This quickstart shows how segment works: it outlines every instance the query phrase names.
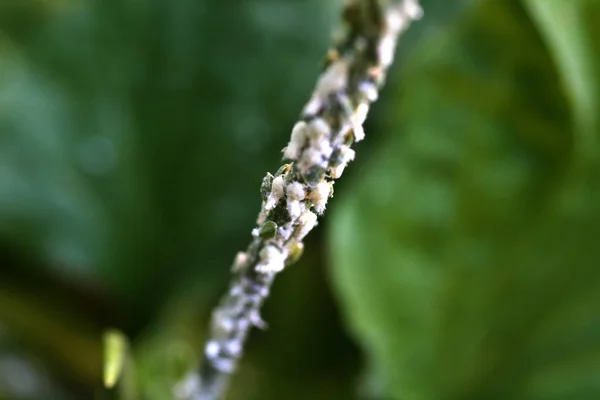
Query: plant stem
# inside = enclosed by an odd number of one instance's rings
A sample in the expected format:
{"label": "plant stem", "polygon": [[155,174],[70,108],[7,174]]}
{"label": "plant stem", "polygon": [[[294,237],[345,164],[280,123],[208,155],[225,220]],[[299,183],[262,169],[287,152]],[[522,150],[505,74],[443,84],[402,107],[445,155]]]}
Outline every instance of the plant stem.
{"label": "plant stem", "polygon": [[223,398],[230,375],[235,371],[251,326],[264,327],[259,313],[276,275],[299,258],[303,248],[303,238],[317,225],[317,214],[322,215],[328,198],[332,195],[334,181],[340,177],[347,163],[355,158],[351,144],[364,138],[363,124],[371,103],[375,101],[384,82],[386,71],[392,62],[398,36],[414,20],[418,19],[422,13],[418,0],[391,0],[384,3],[378,0],[348,0],[343,8],[343,26],[327,56],[325,67],[309,100],[292,130],[290,142],[284,151],[284,164],[275,175],[267,174],[261,186],[262,205],[250,244],[246,251],[237,254],[232,269],[234,276],[228,292],[213,312],[208,340],[204,350],[205,356],[199,371],[191,375],[176,389],[178,398],[192,400],[217,400]]}

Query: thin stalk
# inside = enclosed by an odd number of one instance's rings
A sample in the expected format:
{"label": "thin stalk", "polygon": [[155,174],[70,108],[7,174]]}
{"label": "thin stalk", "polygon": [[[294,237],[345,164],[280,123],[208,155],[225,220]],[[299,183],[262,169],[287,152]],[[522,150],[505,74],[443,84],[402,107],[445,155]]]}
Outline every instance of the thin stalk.
{"label": "thin stalk", "polygon": [[411,21],[420,18],[422,11],[417,0],[391,0],[384,3],[378,0],[348,0],[343,7],[343,24],[327,57],[325,66],[312,95],[291,132],[291,139],[283,153],[284,163],[274,175],[267,174],[261,185],[262,206],[247,250],[238,253],[232,266],[233,278],[228,291],[212,314],[209,336],[204,351],[204,359],[198,371],[192,374],[175,389],[178,398],[190,400],[218,400],[224,396],[229,378],[235,370],[251,327],[264,327],[260,316],[261,306],[268,296],[275,276],[299,258],[303,248],[303,239],[317,224],[318,216],[324,213],[327,200],[332,196],[334,183],[342,174],[347,164],[355,158],[351,145],[364,138],[363,125],[371,103],[375,101],[383,84],[387,70],[392,63],[398,37],[407,28]]}

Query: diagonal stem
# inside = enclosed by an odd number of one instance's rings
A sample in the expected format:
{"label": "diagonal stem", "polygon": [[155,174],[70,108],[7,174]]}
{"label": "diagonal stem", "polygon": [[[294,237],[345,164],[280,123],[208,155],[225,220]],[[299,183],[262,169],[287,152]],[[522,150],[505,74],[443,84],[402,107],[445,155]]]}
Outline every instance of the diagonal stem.
{"label": "diagonal stem", "polygon": [[393,60],[397,39],[410,22],[419,18],[422,13],[418,0],[390,0],[384,4],[379,0],[347,0],[343,8],[343,27],[327,56],[326,65],[309,100],[292,130],[290,141],[284,151],[284,163],[275,175],[267,174],[261,186],[262,205],[249,247],[245,251],[237,253],[232,269],[234,275],[228,291],[213,312],[208,340],[204,352],[205,357],[198,372],[191,375],[179,385],[176,391],[179,398],[191,400],[218,400],[224,396],[229,378],[235,370],[243,351],[244,344],[252,326],[263,327],[259,313],[276,275],[299,258],[303,248],[303,239],[317,224],[317,215],[323,215],[328,198],[332,196],[334,181],[341,176],[346,165],[354,158],[353,142],[364,139],[363,125],[371,103],[375,101],[384,82],[386,72]]}

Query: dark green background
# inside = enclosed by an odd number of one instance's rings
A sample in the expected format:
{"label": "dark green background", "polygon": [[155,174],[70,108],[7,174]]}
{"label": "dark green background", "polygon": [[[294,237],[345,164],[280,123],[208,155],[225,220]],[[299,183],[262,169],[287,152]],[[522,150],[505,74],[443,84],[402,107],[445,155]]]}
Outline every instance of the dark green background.
{"label": "dark green background", "polygon": [[[453,400],[466,399],[572,400],[600,398],[600,166],[597,154],[600,101],[600,2],[596,0],[422,0],[425,16],[404,35],[388,83],[366,124],[367,139],[356,146],[358,157],[338,184],[326,216],[307,241],[303,260],[280,276],[263,313],[270,329],[252,333],[241,368],[233,381],[229,399]],[[276,170],[293,124],[314,86],[340,10],[340,1],[310,0],[56,0],[0,0],[0,399],[169,399],[172,384],[197,363],[210,311],[226,288],[232,256],[247,245],[260,203],[258,190],[264,173]],[[127,365],[116,390],[102,390],[102,332],[115,326],[129,337]]]}

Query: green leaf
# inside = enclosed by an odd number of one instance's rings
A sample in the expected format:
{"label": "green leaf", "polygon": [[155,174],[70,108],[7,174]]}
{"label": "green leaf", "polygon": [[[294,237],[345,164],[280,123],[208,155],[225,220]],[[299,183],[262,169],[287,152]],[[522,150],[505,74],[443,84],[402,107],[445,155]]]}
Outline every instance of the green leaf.
{"label": "green leaf", "polygon": [[596,0],[575,0],[571,1],[551,0],[525,0],[534,20],[545,38],[552,53],[555,62],[561,74],[565,92],[569,94],[572,105],[576,128],[580,136],[579,157],[595,157],[597,150],[597,135],[600,128],[600,118],[597,113],[600,108],[600,29],[597,24],[600,17],[600,3]]}
{"label": "green leaf", "polygon": [[132,313],[144,321],[146,315],[183,282],[211,281],[213,275],[223,280],[233,253],[247,240],[260,200],[257,188],[265,172],[276,167],[293,122],[312,87],[330,35],[330,22],[335,12],[335,4],[311,0],[306,2],[254,0],[234,8],[219,1],[158,0],[145,3],[109,1],[64,2],[52,7],[33,2],[21,5],[0,5],[0,239],[20,255],[27,254],[37,266],[99,291],[102,286],[136,310]]}
{"label": "green leaf", "polygon": [[598,163],[592,159],[582,164],[586,179],[584,185],[571,185],[571,171],[583,139],[573,128],[568,102],[546,46],[519,1],[498,0],[478,3],[459,23],[420,46],[401,77],[401,98],[383,111],[388,116],[378,129],[396,132],[377,149],[352,187],[336,192],[339,201],[331,211],[332,274],[348,325],[371,359],[375,371],[380,371],[390,398],[407,400],[464,399],[588,399],[600,397],[600,346],[597,338],[600,331],[600,280],[598,239],[600,232],[600,188]]}
{"label": "green leaf", "polygon": [[[201,326],[191,332],[196,347],[209,315],[195,315],[210,308],[224,289],[233,255],[247,244],[260,205],[259,180],[277,167],[295,119],[311,92],[330,38],[331,21],[337,16],[337,2],[252,0],[233,5],[219,0],[153,0],[146,2],[96,1],[8,1],[0,4],[0,282],[13,273],[28,291],[34,291],[30,276],[41,276],[43,288],[67,281],[72,308],[83,313],[93,327],[110,323],[135,338],[132,352],[138,354],[139,332],[159,316],[171,296],[196,288],[200,295],[185,305]],[[98,346],[81,354],[72,352],[69,341],[60,341],[42,331],[34,331],[36,345],[67,356],[50,358],[40,352],[51,371],[66,371],[56,379],[74,382],[68,367],[92,359],[84,370],[86,389],[97,390],[101,376],[98,332],[86,337]],[[139,391],[153,393],[154,398],[169,398],[171,378],[184,362],[171,361],[171,349],[188,363],[198,361],[192,348],[176,344],[152,348],[160,357],[141,357]],[[11,332],[27,331],[31,312],[7,327]],[[56,325],[68,324],[70,309],[57,307]],[[150,337],[154,330],[172,331],[172,320],[143,332]],[[14,305],[6,310],[0,303],[0,315],[13,313]],[[15,258],[14,266],[4,264],[5,259]]]}

